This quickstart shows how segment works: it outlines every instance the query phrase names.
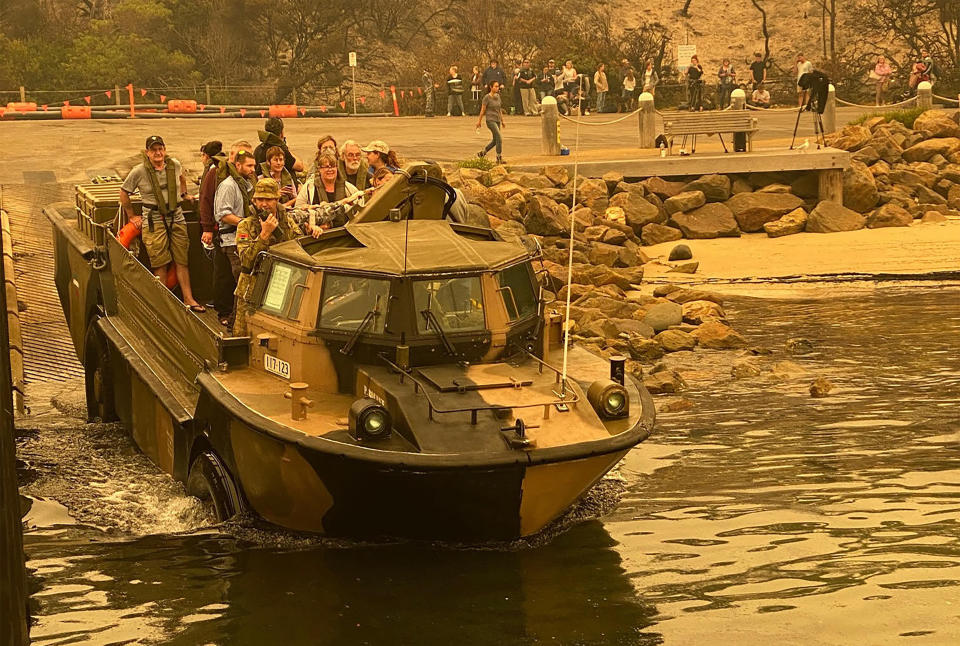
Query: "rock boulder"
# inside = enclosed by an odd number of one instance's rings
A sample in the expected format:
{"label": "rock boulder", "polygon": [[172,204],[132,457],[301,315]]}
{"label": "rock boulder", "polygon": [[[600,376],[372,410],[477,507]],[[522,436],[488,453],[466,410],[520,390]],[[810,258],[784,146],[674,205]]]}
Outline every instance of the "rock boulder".
{"label": "rock boulder", "polygon": [[703,193],[707,202],[723,202],[730,198],[731,192],[731,182],[728,176],[717,174],[703,176],[687,184],[683,188],[683,192],[699,191]]}
{"label": "rock boulder", "polygon": [[764,230],[769,237],[773,238],[800,233],[804,231],[808,217],[806,211],[802,208],[798,208],[772,222],[768,222],[763,225]]}
{"label": "rock boulder", "polygon": [[686,213],[675,213],[672,217],[670,223],[680,229],[688,239],[710,239],[720,237],[739,237],[740,230],[732,212],[726,205],[718,202],[712,202]]}
{"label": "rock boulder", "polygon": [[664,209],[668,215],[678,212],[686,212],[702,206],[706,203],[705,194],[701,191],[686,191],[664,200]]}
{"label": "rock boulder", "polygon": [[654,245],[666,242],[670,242],[682,239],[683,235],[681,231],[672,227],[655,223],[649,223],[642,228],[640,236],[641,240],[644,245]]}
{"label": "rock boulder", "polygon": [[609,206],[623,209],[626,224],[631,227],[637,236],[641,236],[643,227],[651,223],[657,223],[662,224],[666,218],[659,208],[635,193],[625,192],[615,194],[609,201]]}
{"label": "rock boulder", "polygon": [[913,128],[920,131],[926,131],[930,137],[938,138],[951,137],[960,137],[960,125],[950,117],[948,113],[937,110],[929,110],[916,117]]}
{"label": "rock boulder", "polygon": [[893,203],[889,203],[881,206],[867,217],[866,224],[867,228],[905,227],[910,225],[913,221],[913,216],[905,209]]}
{"label": "rock boulder", "polygon": [[850,168],[846,169],[843,174],[843,206],[860,213],[866,213],[877,205],[879,194],[874,177],[864,163],[852,160]]}
{"label": "rock boulder", "polygon": [[760,191],[752,193],[743,193],[735,195],[725,202],[732,212],[740,229],[745,232],[758,232],[762,230],[765,223],[771,222],[800,207],[804,203],[801,198],[785,192],[765,192]]}
{"label": "rock boulder", "polygon": [[727,325],[719,321],[713,320],[708,320],[697,328],[692,334],[698,340],[701,347],[712,349],[731,349],[744,347],[747,343],[742,336]]}
{"label": "rock boulder", "polygon": [[835,202],[823,201],[809,214],[805,228],[807,232],[818,233],[828,233],[858,230],[864,228],[866,221],[862,215]]}

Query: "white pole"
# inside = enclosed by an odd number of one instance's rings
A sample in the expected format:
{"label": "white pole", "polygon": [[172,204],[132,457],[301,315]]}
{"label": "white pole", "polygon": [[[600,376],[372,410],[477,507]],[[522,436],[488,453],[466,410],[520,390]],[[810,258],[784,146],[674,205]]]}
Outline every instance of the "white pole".
{"label": "white pole", "polygon": [[356,66],[352,66],[352,82],[353,104],[353,114],[355,115],[357,114],[356,99]]}

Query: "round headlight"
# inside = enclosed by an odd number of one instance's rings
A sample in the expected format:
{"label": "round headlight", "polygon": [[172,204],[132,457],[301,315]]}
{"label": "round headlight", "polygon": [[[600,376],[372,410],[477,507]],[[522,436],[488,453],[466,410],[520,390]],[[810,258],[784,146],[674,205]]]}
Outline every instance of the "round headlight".
{"label": "round headlight", "polygon": [[390,412],[376,401],[369,398],[362,398],[355,401],[351,406],[349,414],[349,430],[356,439],[379,439],[389,436],[392,426]]}
{"label": "round headlight", "polygon": [[368,412],[364,418],[363,423],[363,429],[366,434],[373,436],[379,436],[389,430],[388,420],[388,416],[385,410],[381,409],[376,409]]}
{"label": "round headlight", "polygon": [[626,401],[625,393],[618,391],[610,391],[607,395],[604,405],[605,410],[610,414],[619,414],[622,410]]}
{"label": "round headlight", "polygon": [[629,400],[626,390],[621,384],[609,379],[601,379],[592,383],[587,393],[587,399],[601,418],[608,419],[623,417],[628,414]]}

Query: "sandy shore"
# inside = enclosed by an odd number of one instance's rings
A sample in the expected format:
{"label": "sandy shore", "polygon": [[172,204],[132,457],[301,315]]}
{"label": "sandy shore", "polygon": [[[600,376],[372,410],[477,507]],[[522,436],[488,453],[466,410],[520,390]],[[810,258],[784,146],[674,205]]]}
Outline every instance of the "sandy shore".
{"label": "sandy shore", "polygon": [[[645,279],[655,283],[679,282],[686,283],[725,282],[746,279],[762,281],[797,276],[834,276],[838,274],[900,274],[904,279],[943,272],[955,272],[960,278],[960,219],[951,218],[947,223],[921,224],[917,221],[909,228],[863,229],[858,231],[828,234],[804,233],[772,239],[763,234],[746,234],[739,238],[722,238],[710,240],[688,240],[645,247],[645,251],[651,259],[665,261],[662,265],[656,262],[646,265]],[[670,266],[666,262],[671,249],[681,243],[689,246],[700,265],[696,274],[666,273]]]}

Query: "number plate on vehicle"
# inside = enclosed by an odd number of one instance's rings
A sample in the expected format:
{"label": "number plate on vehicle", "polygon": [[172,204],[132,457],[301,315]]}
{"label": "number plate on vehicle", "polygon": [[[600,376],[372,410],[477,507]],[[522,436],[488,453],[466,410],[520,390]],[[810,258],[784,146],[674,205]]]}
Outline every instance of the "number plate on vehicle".
{"label": "number plate on vehicle", "polygon": [[290,365],[289,363],[269,354],[264,354],[263,363],[265,370],[272,373],[287,379],[290,379]]}

